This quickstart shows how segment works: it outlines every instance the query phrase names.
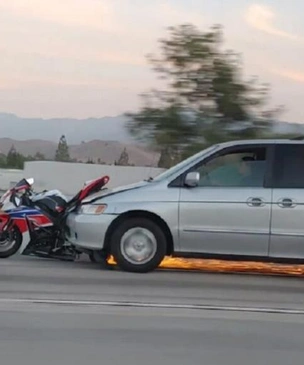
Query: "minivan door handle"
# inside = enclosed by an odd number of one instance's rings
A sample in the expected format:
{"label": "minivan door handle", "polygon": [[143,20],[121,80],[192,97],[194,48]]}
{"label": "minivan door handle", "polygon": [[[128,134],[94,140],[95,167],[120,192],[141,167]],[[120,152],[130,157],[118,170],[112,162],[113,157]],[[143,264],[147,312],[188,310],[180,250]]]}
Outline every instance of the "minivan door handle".
{"label": "minivan door handle", "polygon": [[260,207],[265,205],[265,203],[262,198],[256,197],[252,197],[247,200],[247,205],[251,207]]}
{"label": "minivan door handle", "polygon": [[278,200],[278,206],[282,208],[292,208],[296,206],[297,205],[293,199],[289,198],[282,198]]}

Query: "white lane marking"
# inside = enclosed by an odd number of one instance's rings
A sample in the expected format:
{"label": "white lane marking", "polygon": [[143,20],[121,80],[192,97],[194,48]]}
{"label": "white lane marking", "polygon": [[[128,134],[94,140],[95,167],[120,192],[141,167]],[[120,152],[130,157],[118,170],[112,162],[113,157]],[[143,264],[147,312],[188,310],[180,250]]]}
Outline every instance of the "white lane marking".
{"label": "white lane marking", "polygon": [[291,314],[304,315],[304,309],[280,308],[255,307],[215,305],[193,304],[181,304],[138,302],[110,301],[92,301],[51,299],[26,299],[4,298],[0,298],[0,304],[21,304],[39,304],[58,305],[81,306],[92,306],[125,307],[150,308],[169,309],[211,310],[218,311],[250,312],[262,313]]}

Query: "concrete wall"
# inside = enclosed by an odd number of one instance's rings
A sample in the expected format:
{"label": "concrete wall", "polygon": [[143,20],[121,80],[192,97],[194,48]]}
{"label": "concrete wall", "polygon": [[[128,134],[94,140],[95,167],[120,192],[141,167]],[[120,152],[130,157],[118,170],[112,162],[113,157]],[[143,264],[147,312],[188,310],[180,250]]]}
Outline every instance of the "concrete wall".
{"label": "concrete wall", "polygon": [[6,191],[7,189],[15,183],[21,180],[23,176],[23,170],[7,169],[0,169],[0,192]]}
{"label": "concrete wall", "polygon": [[41,161],[35,161],[33,162],[26,162],[24,167],[23,176],[27,178],[32,177],[35,179],[35,183],[34,187],[36,191],[55,188],[61,190],[64,194],[69,195],[77,193],[82,187],[84,182],[105,175],[110,176],[110,181],[107,187],[115,187],[140,181],[151,176],[153,177],[165,170],[163,169],[147,167],[119,166],[115,166],[72,163],[68,163]]}

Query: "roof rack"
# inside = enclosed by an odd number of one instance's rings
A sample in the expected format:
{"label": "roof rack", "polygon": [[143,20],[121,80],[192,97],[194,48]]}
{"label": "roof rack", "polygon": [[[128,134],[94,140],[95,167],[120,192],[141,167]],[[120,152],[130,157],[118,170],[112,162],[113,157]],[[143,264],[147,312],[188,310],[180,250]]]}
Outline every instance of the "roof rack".
{"label": "roof rack", "polygon": [[304,135],[300,135],[300,136],[289,138],[292,140],[304,140]]}

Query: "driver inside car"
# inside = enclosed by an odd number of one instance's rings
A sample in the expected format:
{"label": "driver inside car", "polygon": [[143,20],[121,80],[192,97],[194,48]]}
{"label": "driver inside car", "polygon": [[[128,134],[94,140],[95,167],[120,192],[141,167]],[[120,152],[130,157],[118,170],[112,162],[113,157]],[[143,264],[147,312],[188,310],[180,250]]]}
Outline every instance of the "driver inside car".
{"label": "driver inside car", "polygon": [[256,181],[254,184],[253,173],[253,168],[252,168],[256,161],[252,156],[245,156],[240,159],[240,161],[227,164],[223,165],[211,170],[210,172],[202,171],[201,178],[199,186],[237,186],[246,186],[256,185]]}

